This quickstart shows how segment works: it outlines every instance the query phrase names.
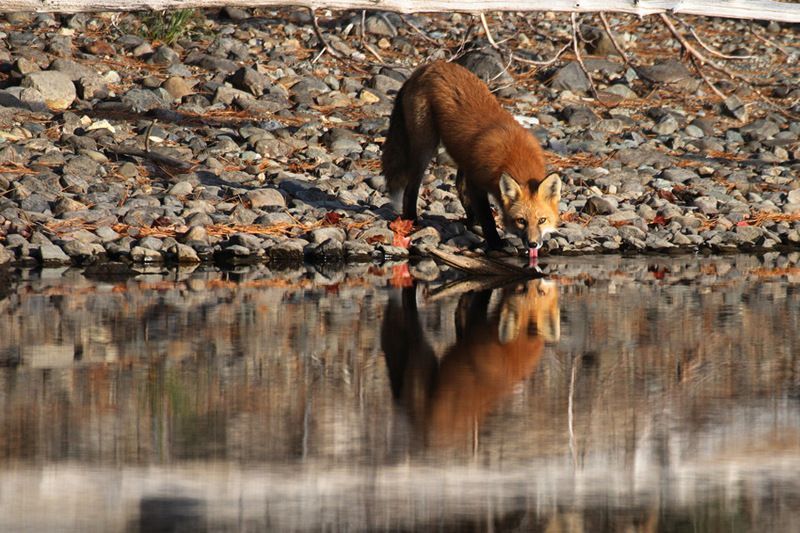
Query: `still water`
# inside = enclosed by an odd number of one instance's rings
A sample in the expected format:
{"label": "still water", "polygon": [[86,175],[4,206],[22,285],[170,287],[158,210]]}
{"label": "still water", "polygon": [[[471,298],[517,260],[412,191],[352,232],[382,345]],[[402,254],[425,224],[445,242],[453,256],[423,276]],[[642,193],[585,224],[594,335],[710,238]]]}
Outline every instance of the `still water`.
{"label": "still water", "polygon": [[543,267],[548,278],[510,286],[474,282],[457,283],[452,272],[411,285],[398,268],[359,267],[342,272],[204,269],[155,272],[115,278],[76,269],[16,272],[0,285],[0,531],[800,531],[800,253],[791,256],[555,259]]}

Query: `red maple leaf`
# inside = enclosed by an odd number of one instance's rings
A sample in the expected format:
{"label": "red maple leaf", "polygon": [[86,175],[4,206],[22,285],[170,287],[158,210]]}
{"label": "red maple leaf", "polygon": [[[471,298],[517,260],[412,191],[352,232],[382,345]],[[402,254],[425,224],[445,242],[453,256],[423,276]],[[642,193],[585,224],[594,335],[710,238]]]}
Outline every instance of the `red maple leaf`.
{"label": "red maple leaf", "polygon": [[390,283],[393,287],[400,288],[409,287],[413,286],[413,279],[409,271],[408,263],[392,266],[392,276]]}
{"label": "red maple leaf", "polygon": [[338,213],[334,212],[328,212],[325,216],[323,221],[327,224],[331,225],[335,225],[340,221],[342,217],[343,216]]}

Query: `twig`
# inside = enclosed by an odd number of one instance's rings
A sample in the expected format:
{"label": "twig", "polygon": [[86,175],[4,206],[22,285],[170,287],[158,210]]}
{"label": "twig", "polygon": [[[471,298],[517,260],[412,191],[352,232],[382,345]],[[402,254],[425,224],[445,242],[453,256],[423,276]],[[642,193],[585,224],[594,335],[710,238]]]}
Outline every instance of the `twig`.
{"label": "twig", "polygon": [[733,56],[724,54],[714,50],[709,46],[700,38],[691,25],[680,19],[676,18],[679,22],[689,30],[692,36],[703,49],[711,55],[722,59],[735,60],[741,60],[752,59],[756,57],[751,55],[741,56]]}
{"label": "twig", "polygon": [[576,59],[580,67],[587,78],[594,98],[599,102],[601,101],[595,85],[590,74],[585,65],[582,58],[579,47],[578,29],[576,12],[571,12],[572,38],[573,51],[576,57]]}
{"label": "twig", "polygon": [[155,118],[151,122],[147,128],[145,134],[144,144],[144,148],[145,152],[150,153],[150,143],[151,133],[153,128],[159,119]]}
{"label": "twig", "polygon": [[776,42],[758,34],[755,29],[753,24],[749,28],[751,33],[759,40],[770,46],[772,46],[785,55],[789,56],[790,54],[784,47]]}
{"label": "twig", "polygon": [[608,21],[604,12],[599,12],[599,17],[606,33],[610,39],[614,47],[618,54],[622,58],[625,65],[628,66],[630,65],[630,61],[627,55],[617,40],[611,29],[610,25]]}
{"label": "twig", "polygon": [[488,41],[493,48],[500,51],[500,48],[496,41],[495,41],[489,28],[487,20],[484,13],[482,11],[479,16],[482,25]]}
{"label": "twig", "polygon": [[372,46],[365,42],[361,43],[365,49],[369,52],[378,60],[381,65],[382,66],[386,65],[385,61],[384,60],[379,54]]}
{"label": "twig", "polygon": [[184,170],[188,170],[193,166],[191,163],[158,153],[159,152],[148,151],[133,147],[105,145],[104,148],[118,155],[140,157],[151,161],[156,164],[164,165]]}
{"label": "twig", "polygon": [[728,97],[718,89],[713,83],[706,75],[703,70],[694,56],[690,57],[692,63],[700,76],[703,80],[713,92],[723,100],[724,100]]}
{"label": "twig", "polygon": [[406,17],[401,15],[400,17],[402,21],[414,31],[419,34],[422,38],[432,44],[440,44],[434,39],[429,36],[421,29],[408,20],[407,21]]}
{"label": "twig", "polygon": [[[679,42],[690,57],[694,66],[705,83],[710,87],[712,91],[723,99],[727,98],[722,92],[717,89],[707,76],[703,72],[701,67],[707,63],[718,71],[720,69],[710,61],[693,47],[687,40],[677,29],[668,17],[664,14],[660,12],[659,16],[671,33]],[[728,76],[733,76],[729,72]]]}
{"label": "twig", "polygon": [[760,91],[746,76],[732,71],[724,66],[719,65],[704,56],[691,45],[677,30],[669,18],[663,12],[658,15],[672,34],[681,44],[686,51],[701,65],[707,64],[715,70],[725,75],[732,80],[738,80],[747,84],[762,101],[783,115],[794,120],[800,120],[800,116],[793,114],[774,102]]}
{"label": "twig", "polygon": [[310,7],[308,9],[311,16],[312,25],[315,33],[317,37],[322,45],[324,50],[331,54],[334,58],[341,58],[342,54],[338,51],[332,47],[323,34],[318,22],[318,19],[315,10]]}

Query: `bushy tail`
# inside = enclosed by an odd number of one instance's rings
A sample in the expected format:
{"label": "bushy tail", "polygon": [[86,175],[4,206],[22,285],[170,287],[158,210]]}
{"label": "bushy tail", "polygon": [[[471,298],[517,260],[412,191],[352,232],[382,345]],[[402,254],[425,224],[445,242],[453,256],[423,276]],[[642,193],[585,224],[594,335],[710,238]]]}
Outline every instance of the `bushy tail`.
{"label": "bushy tail", "polygon": [[403,100],[404,87],[397,93],[394,106],[391,114],[389,127],[382,151],[382,166],[389,194],[396,209],[401,210],[403,191],[408,181],[408,174],[410,151],[408,132],[406,127]]}

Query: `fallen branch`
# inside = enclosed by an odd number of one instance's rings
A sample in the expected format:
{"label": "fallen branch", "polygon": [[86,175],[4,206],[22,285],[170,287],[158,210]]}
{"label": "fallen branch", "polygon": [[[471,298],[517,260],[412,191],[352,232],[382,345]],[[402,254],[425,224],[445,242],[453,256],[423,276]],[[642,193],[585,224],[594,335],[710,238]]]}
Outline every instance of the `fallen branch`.
{"label": "fallen branch", "polygon": [[[596,12],[600,11],[626,13],[643,16],[661,13],[686,14],[727,18],[773,20],[784,22],[800,22],[800,5],[772,0],[725,1],[720,0],[586,0],[579,2],[572,0],[379,0],[293,0],[290,4],[311,9],[323,8],[337,10],[377,9],[409,14],[427,12],[452,12],[457,11],[470,13],[504,11]],[[282,7],[287,5],[286,0],[97,0],[89,3],[84,0],[3,0],[2,12],[58,12],[63,13],[208,8],[228,6],[247,7]]]}
{"label": "fallen branch", "polygon": [[538,271],[534,269],[525,268],[495,260],[486,258],[470,257],[448,253],[431,247],[428,252],[450,266],[477,276],[497,276],[520,277],[535,277],[540,275]]}
{"label": "fallen branch", "polygon": [[315,9],[312,7],[308,8],[311,17],[312,25],[314,31],[324,50],[331,54],[334,58],[340,58],[343,56],[340,52],[333,48],[325,37],[319,25]]}

